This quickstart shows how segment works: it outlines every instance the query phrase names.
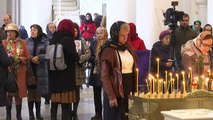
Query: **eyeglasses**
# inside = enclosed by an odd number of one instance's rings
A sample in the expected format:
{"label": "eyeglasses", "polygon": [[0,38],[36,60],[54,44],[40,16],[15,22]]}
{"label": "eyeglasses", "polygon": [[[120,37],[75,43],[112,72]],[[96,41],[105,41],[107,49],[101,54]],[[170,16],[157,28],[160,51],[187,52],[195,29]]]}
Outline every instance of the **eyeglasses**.
{"label": "eyeglasses", "polygon": [[212,48],[213,46],[211,45],[206,44],[201,41],[200,41],[202,46],[206,48]]}

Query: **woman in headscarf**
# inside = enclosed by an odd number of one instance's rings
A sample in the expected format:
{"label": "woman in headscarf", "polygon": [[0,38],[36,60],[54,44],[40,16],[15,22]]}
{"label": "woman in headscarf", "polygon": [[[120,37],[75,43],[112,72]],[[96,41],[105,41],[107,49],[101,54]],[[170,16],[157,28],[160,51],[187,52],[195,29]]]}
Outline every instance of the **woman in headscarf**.
{"label": "woman in headscarf", "polygon": [[91,120],[102,120],[102,98],[101,100],[102,87],[100,79],[100,69],[99,54],[102,46],[104,45],[108,38],[108,34],[106,28],[102,27],[98,27],[96,31],[96,34],[97,38],[93,41],[91,42],[90,49],[92,54],[91,57],[88,62],[92,64],[90,75],[89,85],[92,85],[93,87],[94,98],[95,112],[95,116],[92,117]]}
{"label": "woman in headscarf", "polygon": [[136,25],[133,23],[129,23],[130,29],[129,38],[128,42],[129,42],[131,46],[132,44],[133,49],[136,50],[146,50],[146,47],[143,40],[139,37],[138,38],[138,34],[136,30]]}
{"label": "woman in headscarf", "polygon": [[7,52],[7,53],[12,55],[15,62],[19,64],[15,67],[15,68],[17,76],[16,83],[17,81],[18,88],[19,88],[17,92],[8,92],[7,97],[7,104],[6,108],[7,114],[6,120],[11,120],[11,112],[13,96],[15,98],[16,108],[16,116],[17,120],[22,120],[21,114],[22,104],[22,98],[26,97],[27,95],[26,75],[27,68],[26,67],[26,63],[29,59],[30,58],[30,54],[25,40],[21,39],[19,36],[19,31],[17,26],[15,23],[11,23],[6,26],[5,30],[7,37],[7,39],[2,41],[2,43],[5,48]]}
{"label": "woman in headscarf", "polygon": [[124,115],[126,114],[124,113],[128,112],[128,98],[130,94],[130,92],[137,92],[136,83],[137,83],[136,76],[136,58],[130,47],[130,46],[127,42],[130,29],[129,25],[126,23],[122,21],[118,21],[112,24],[110,31],[111,41],[106,43],[103,47],[100,53],[100,79],[102,82],[104,93],[104,120],[128,120],[128,117]]}
{"label": "woman in headscarf", "polygon": [[76,72],[76,68],[75,63],[79,61],[79,56],[77,52],[76,51],[76,47],[74,41],[74,25],[72,21],[68,19],[63,19],[59,24],[57,30],[58,31],[54,33],[54,35],[50,44],[61,44],[63,47],[64,57],[67,67],[65,70],[59,71],[49,71],[49,75],[51,91],[52,92],[51,97],[51,120],[56,120],[57,118],[57,114],[58,104],[61,104],[62,110],[62,120],[70,120],[71,118],[71,104],[75,102],[76,102],[75,88]]}
{"label": "woman in headscarf", "polygon": [[32,65],[32,70],[35,76],[36,80],[36,84],[28,84],[28,100],[29,118],[30,120],[34,120],[35,119],[33,109],[35,103],[36,113],[36,118],[39,120],[43,120],[43,118],[41,115],[41,95],[47,95],[45,94],[49,93],[49,89],[48,68],[47,63],[45,59],[46,48],[48,44],[48,40],[44,34],[43,35],[43,31],[40,25],[34,24],[30,26],[31,32],[31,37],[27,39],[26,40],[31,56],[30,63],[31,67]]}
{"label": "woman in headscarf", "polygon": [[85,19],[83,23],[81,24],[80,29],[81,34],[84,39],[86,39],[86,41],[90,41],[90,43],[93,39],[94,34],[95,35],[96,28],[96,24],[95,23],[92,19],[92,15],[89,13],[87,13],[85,17]]}
{"label": "woman in headscarf", "polygon": [[[186,44],[182,46],[181,51],[182,58],[182,62],[184,66],[186,72],[188,73],[190,72],[189,69],[191,67],[193,78],[195,77],[199,77],[202,75],[204,75],[206,77],[208,77],[208,70],[211,70],[212,72],[213,66],[213,61],[212,56],[213,54],[211,49],[212,47],[213,42],[213,38],[212,34],[208,31],[202,31],[195,39],[191,40],[189,40]],[[208,65],[204,65],[203,67],[198,65],[192,64],[196,62],[199,62],[208,63]],[[192,80],[191,82],[193,82]]]}
{"label": "woman in headscarf", "polygon": [[52,38],[53,34],[56,30],[56,25],[55,24],[51,22],[52,23],[48,23],[46,27],[47,36],[50,40]]}

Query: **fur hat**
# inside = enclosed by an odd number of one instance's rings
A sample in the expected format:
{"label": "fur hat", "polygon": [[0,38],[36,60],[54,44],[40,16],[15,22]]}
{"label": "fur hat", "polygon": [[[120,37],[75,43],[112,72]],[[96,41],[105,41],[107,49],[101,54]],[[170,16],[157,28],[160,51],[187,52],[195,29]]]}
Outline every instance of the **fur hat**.
{"label": "fur hat", "polygon": [[159,40],[161,40],[166,36],[171,34],[169,30],[165,30],[161,32],[159,36]]}

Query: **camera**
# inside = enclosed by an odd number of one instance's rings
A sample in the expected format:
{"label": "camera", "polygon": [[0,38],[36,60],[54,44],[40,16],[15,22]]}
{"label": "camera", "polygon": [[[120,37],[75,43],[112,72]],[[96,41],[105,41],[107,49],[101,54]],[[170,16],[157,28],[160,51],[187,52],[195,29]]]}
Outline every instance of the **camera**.
{"label": "camera", "polygon": [[163,12],[164,19],[165,17],[164,24],[165,25],[170,25],[168,26],[172,29],[174,29],[174,27],[177,27],[177,21],[180,21],[182,18],[184,14],[184,12],[182,11],[177,11],[175,10],[175,6],[179,5],[178,4],[178,1],[172,1],[172,4],[170,4],[174,7],[172,8],[168,8],[164,14]]}

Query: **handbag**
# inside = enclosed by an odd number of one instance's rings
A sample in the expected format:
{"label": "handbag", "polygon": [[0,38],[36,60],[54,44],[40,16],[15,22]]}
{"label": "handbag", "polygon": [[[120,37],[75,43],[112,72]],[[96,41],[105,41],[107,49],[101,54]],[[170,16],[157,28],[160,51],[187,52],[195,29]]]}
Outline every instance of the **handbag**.
{"label": "handbag", "polygon": [[27,65],[26,77],[26,81],[28,86],[31,86],[36,85],[36,79],[32,69],[30,61],[27,61],[26,67]]}
{"label": "handbag", "polygon": [[5,84],[5,88],[7,92],[12,92],[13,93],[18,92],[19,89],[16,81],[17,80],[17,76],[15,68],[11,68],[8,74],[7,80],[6,80]]}

